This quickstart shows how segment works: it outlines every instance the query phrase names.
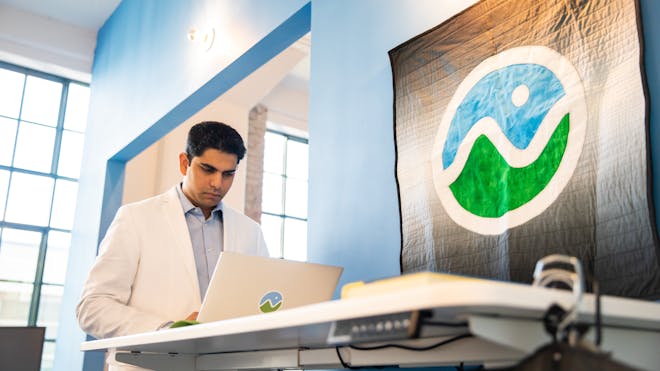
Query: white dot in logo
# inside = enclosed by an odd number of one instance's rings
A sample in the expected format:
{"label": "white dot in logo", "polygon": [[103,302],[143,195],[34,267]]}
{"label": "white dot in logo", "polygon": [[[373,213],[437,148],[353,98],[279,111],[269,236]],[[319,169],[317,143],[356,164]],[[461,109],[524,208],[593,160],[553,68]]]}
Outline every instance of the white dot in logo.
{"label": "white dot in logo", "polygon": [[516,107],[520,107],[525,104],[528,100],[530,93],[529,89],[527,85],[521,84],[514,89],[512,93],[512,102]]}

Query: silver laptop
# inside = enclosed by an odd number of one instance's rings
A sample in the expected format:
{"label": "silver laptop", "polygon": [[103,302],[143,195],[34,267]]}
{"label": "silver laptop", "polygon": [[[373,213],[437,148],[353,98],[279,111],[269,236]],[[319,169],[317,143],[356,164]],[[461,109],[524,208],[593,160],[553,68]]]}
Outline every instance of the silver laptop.
{"label": "silver laptop", "polygon": [[242,254],[222,251],[199,312],[197,320],[203,323],[250,315],[273,312],[329,300],[331,299],[344,268],[340,267]]}

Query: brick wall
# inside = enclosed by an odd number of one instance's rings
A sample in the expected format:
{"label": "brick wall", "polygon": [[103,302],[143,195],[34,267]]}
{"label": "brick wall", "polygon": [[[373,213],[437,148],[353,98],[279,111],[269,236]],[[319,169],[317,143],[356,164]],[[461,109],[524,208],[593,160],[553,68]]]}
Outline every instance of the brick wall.
{"label": "brick wall", "polygon": [[247,143],[247,167],[245,197],[245,207],[244,212],[247,216],[260,223],[262,198],[263,178],[264,147],[268,109],[263,105],[259,104],[252,109],[249,114],[248,136]]}

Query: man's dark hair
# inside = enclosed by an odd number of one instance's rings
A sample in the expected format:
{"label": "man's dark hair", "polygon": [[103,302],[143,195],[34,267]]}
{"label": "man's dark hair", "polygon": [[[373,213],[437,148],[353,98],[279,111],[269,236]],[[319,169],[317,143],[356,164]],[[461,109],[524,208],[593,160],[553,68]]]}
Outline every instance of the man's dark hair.
{"label": "man's dark hair", "polygon": [[194,125],[188,133],[186,149],[188,160],[191,161],[193,157],[197,157],[202,155],[206,149],[211,148],[227,153],[236,155],[239,162],[245,156],[246,150],[244,143],[239,133],[230,126],[220,122],[210,121],[205,121]]}

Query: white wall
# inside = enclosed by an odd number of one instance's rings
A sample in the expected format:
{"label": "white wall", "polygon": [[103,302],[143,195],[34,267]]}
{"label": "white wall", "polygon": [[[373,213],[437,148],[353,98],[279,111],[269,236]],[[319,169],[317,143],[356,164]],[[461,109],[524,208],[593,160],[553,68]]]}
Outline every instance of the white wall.
{"label": "white wall", "polygon": [[[181,180],[178,156],[185,148],[186,139],[188,130],[196,123],[209,120],[225,122],[235,128],[243,138],[247,141],[249,107],[236,104],[225,99],[220,99],[213,104],[193,116],[167,135],[160,141],[148,148],[133,159],[127,163],[122,204],[141,200],[163,192],[170,188]],[[226,196],[224,200],[228,205],[238,210],[243,210],[245,195],[245,183],[246,173],[245,168],[246,158],[239,165],[239,169],[231,190]]]}
{"label": "white wall", "polygon": [[96,31],[75,27],[49,18],[36,15],[0,4],[0,60],[64,77],[84,82],[90,82],[92,65],[96,40]]}
{"label": "white wall", "polygon": [[279,85],[267,96],[260,102],[268,108],[268,121],[288,127],[287,131],[304,137],[308,137],[309,97],[309,92],[293,89],[284,83]]}

